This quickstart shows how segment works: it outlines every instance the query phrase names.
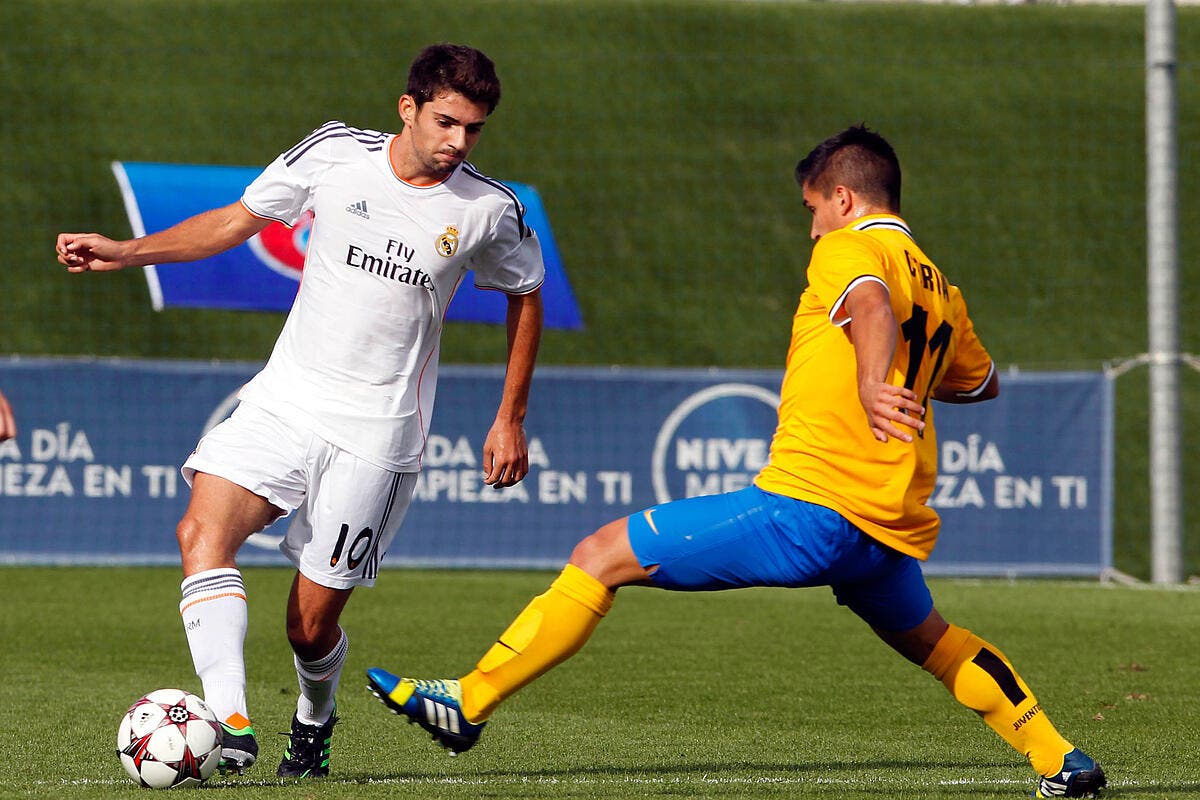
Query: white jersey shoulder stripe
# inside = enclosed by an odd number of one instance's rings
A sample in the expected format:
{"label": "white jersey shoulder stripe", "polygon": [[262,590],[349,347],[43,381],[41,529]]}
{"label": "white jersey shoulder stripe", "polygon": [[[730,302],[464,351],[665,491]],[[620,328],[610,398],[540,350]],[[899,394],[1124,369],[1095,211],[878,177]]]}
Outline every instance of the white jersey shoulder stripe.
{"label": "white jersey shoulder stripe", "polygon": [[843,312],[843,306],[847,297],[854,288],[866,282],[876,282],[880,284],[890,293],[890,289],[884,280],[874,275],[861,275],[852,280],[829,310],[828,317],[831,323],[838,327],[842,327],[851,321],[851,317]]}
{"label": "white jersey shoulder stripe", "polygon": [[352,138],[364,145],[366,150],[373,152],[382,150],[383,142],[389,135],[381,132],[350,127],[339,121],[332,121],[320,127],[284,154],[285,163],[290,166],[313,147],[323,141],[334,138]]}
{"label": "white jersey shoulder stripe", "polygon": [[478,180],[499,190],[508,196],[513,202],[517,217],[517,222],[521,240],[525,239],[531,233],[524,221],[525,209],[513,190],[502,182],[485,175],[468,162],[464,162],[462,166],[463,174]]}

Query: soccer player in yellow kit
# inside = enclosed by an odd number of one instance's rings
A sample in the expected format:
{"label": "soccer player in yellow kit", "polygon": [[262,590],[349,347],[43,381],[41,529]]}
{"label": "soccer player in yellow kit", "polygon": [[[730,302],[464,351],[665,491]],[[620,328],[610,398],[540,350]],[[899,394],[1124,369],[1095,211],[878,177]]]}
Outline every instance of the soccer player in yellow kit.
{"label": "soccer player in yellow kit", "polygon": [[750,488],[735,492],[666,503],[610,523],[579,542],[560,576],[525,608],[471,672],[459,680],[416,680],[375,668],[368,671],[369,686],[388,707],[418,723],[453,753],[471,748],[499,702],[580,649],[613,602],[616,588],[634,584],[677,590],[714,590],[752,586],[831,586],[839,603],[849,607],[892,647],[941,681],[959,702],[976,712],[1039,773],[1035,796],[1094,797],[1107,782],[1101,766],[1059,734],[1024,681],[999,649],[963,628],[947,623],[934,606],[919,565],[934,547],[939,526],[938,514],[924,503],[935,486],[937,449],[930,398],[955,404],[988,400],[1000,392],[994,364],[975,332],[961,294],[921,250],[900,214],[901,171],[895,153],[883,137],[858,125],[827,139],[800,162],[795,172],[812,219],[813,250],[805,289],[795,316],[771,457]]}

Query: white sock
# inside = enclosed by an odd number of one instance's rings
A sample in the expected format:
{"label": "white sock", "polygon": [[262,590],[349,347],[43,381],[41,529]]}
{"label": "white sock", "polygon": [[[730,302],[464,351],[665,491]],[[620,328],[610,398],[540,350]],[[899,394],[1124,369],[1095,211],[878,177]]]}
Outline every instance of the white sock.
{"label": "white sock", "polygon": [[310,662],[302,661],[298,656],[294,657],[300,691],[300,695],[297,704],[297,719],[306,725],[322,725],[333,715],[335,708],[335,694],[348,650],[348,638],[344,630],[339,629],[341,634],[338,642],[330,653],[320,659]]}
{"label": "white sock", "polygon": [[247,625],[247,604],[242,574],[235,568],[219,568],[201,572],[184,579],[181,585],[182,598],[180,612],[196,672],[202,683],[204,698],[219,719],[225,721],[237,713],[248,720],[245,692],[246,682],[243,648]]}

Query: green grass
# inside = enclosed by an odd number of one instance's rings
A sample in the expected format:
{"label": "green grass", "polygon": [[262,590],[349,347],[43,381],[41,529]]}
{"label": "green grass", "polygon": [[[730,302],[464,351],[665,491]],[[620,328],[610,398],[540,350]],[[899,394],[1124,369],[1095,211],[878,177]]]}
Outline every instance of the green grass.
{"label": "green grass", "polygon": [[[352,646],[341,689],[331,777],[319,783],[282,785],[273,777],[297,691],[283,628],[283,603],[291,575],[283,569],[249,569],[250,625],[247,641],[250,701],[262,748],[262,762],[242,779],[216,779],[199,792],[238,798],[633,798],[637,797],[796,798],[1011,798],[1026,796],[1032,785],[1029,767],[971,713],[957,705],[937,682],[887,649],[824,589],[681,595],[636,588],[622,590],[613,611],[579,655],[513,697],[497,713],[476,750],[453,759],[377,703],[364,689],[363,669],[376,664],[430,677],[465,672],[520,608],[553,578],[549,573],[386,571],[377,588],[356,594],[343,619]],[[1171,798],[1200,793],[1199,663],[1200,591],[1120,588],[1084,582],[934,581],[930,583],[942,613],[1005,650],[1063,733],[1102,761],[1111,778],[1110,797]],[[127,781],[114,753],[115,730],[126,705],[148,690],[169,685],[199,691],[178,619],[178,572],[171,569],[45,569],[0,570],[0,738],[8,751],[0,796],[84,800],[148,796]]]}
{"label": "green grass", "polygon": [[[965,290],[974,320],[998,363],[1027,369],[1088,368],[1146,351],[1143,10],[1139,8],[734,2],[719,0],[462,0],[452,8],[414,0],[6,0],[0,7],[0,236],[6,252],[0,271],[0,353],[263,360],[282,323],[279,315],[187,310],[152,313],[141,272],[68,278],[54,263],[51,243],[60,229],[130,233],[108,162],[117,159],[261,165],[327,118],[391,130],[408,62],[419,47],[436,40],[467,41],[492,54],[504,81],[504,98],[472,160],[492,175],[533,183],[542,193],[588,329],[547,333],[542,364],[780,367],[809,252],[806,217],[790,171],[810,145],[850,123],[866,119],[894,141],[905,168],[905,214],[931,257]],[[1117,386],[1116,566],[1139,577],[1149,575],[1146,371],[1138,368]],[[1200,172],[1200,7],[1177,10],[1180,197],[1195,196]],[[1182,349],[1200,353],[1200,330],[1186,311],[1200,303],[1200,205],[1184,202],[1180,207]],[[503,359],[503,335],[494,328],[459,323],[447,329],[442,356],[450,363],[495,363]],[[1190,371],[1183,379],[1185,422],[1200,412],[1200,379]],[[1185,486],[1197,480],[1200,450],[1185,423]],[[1184,550],[1188,574],[1200,573],[1200,537],[1191,537]],[[1200,519],[1200,493],[1189,493],[1184,514]]]}

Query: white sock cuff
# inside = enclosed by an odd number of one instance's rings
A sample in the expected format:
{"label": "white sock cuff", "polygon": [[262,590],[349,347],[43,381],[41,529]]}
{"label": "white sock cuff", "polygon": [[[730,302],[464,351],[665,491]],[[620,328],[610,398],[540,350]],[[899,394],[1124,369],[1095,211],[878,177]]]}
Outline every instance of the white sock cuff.
{"label": "white sock cuff", "polygon": [[244,602],[246,598],[244,582],[240,571],[235,568],[218,568],[197,573],[184,579],[180,587],[182,595],[180,606],[181,614],[194,603],[226,597],[240,598]]}
{"label": "white sock cuff", "polygon": [[314,681],[324,681],[332,674],[339,670],[344,663],[348,652],[348,638],[344,630],[339,628],[341,635],[337,644],[327,655],[315,661],[309,662],[302,661],[298,656],[294,657],[295,666],[298,673],[303,678]]}

